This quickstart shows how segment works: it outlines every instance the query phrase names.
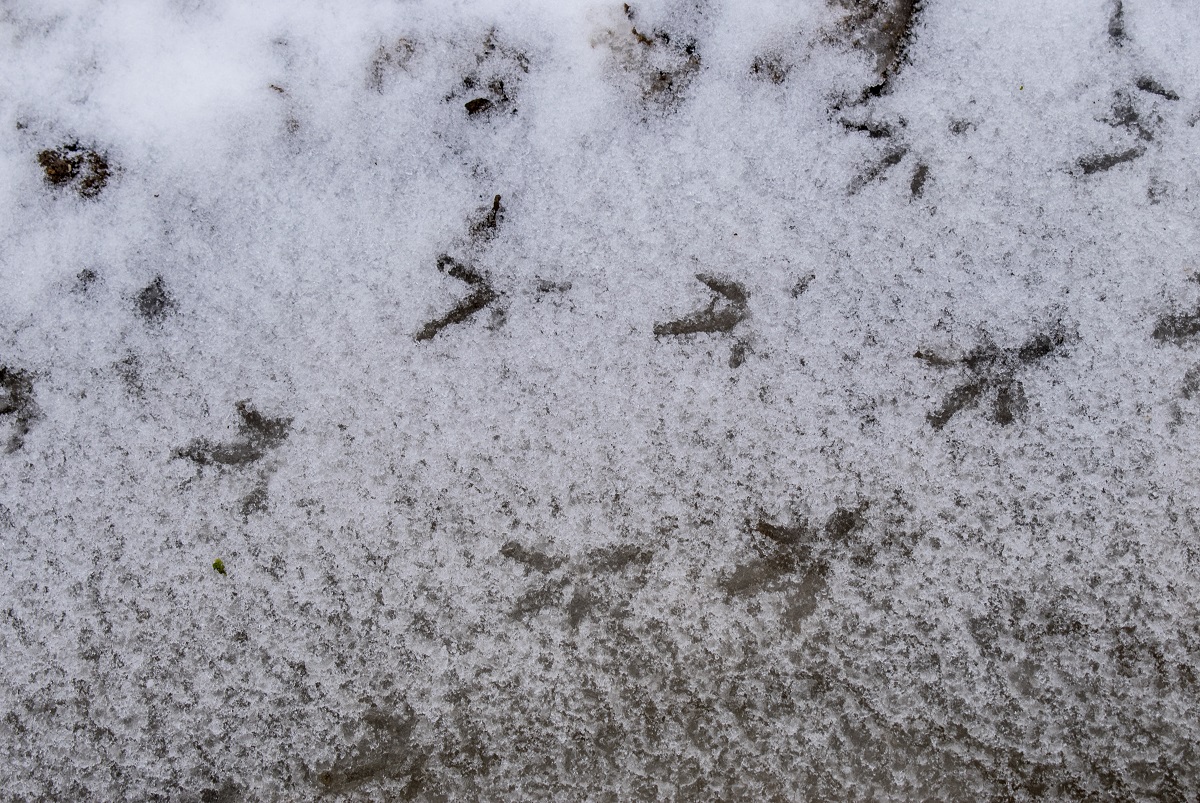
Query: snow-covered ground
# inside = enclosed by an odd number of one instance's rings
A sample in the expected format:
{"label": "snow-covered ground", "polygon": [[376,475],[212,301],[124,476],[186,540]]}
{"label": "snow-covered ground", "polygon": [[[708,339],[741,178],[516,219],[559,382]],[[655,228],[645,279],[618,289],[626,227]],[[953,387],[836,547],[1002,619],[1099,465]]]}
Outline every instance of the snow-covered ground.
{"label": "snow-covered ground", "polygon": [[1200,89],[1200,6],[1191,0],[680,2],[312,2],[2,0],[0,29],[0,800],[309,800],[1194,800],[1200,792]]}

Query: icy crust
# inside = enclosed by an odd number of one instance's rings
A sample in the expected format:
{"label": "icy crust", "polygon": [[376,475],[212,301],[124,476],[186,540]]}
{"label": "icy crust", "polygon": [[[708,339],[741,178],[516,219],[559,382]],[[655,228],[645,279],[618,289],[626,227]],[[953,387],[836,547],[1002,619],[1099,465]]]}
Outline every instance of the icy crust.
{"label": "icy crust", "polygon": [[1200,265],[1197,260],[1198,11],[1182,3],[845,2],[830,4],[420,4],[320,10],[171,2],[156,6],[8,3],[2,18],[0,294],[0,787],[3,800],[1193,800],[1200,794],[1197,537],[1200,515]]}

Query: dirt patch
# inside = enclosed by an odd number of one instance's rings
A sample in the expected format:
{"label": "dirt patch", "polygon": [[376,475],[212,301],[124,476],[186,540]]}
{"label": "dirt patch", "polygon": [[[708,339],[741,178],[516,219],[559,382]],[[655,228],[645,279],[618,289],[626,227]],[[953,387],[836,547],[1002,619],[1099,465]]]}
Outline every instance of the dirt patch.
{"label": "dirt patch", "polygon": [[1169,342],[1180,344],[1191,340],[1200,334],[1200,308],[1196,312],[1168,314],[1159,317],[1152,333],[1153,338],[1161,342]]}
{"label": "dirt patch", "polygon": [[779,85],[785,83],[792,66],[779,54],[763,54],[755,57],[752,61],[750,71],[752,76],[761,80],[767,80],[774,84]]}
{"label": "dirt patch", "polygon": [[929,171],[929,167],[923,163],[919,163],[914,171],[910,184],[910,194],[913,199],[919,198],[923,195],[925,186],[928,179]]}
{"label": "dirt patch", "polygon": [[5,452],[10,454],[15,452],[21,448],[33,422],[41,415],[36,404],[32,374],[26,371],[5,366],[0,366],[0,417],[11,423],[12,433],[5,447]]}
{"label": "dirt patch", "polygon": [[481,47],[475,57],[475,66],[462,77],[460,84],[444,97],[447,102],[461,101],[468,117],[486,117],[498,114],[515,114],[519,111],[516,102],[518,88],[523,76],[529,72],[529,59],[525,52],[504,43],[499,39],[496,30],[492,29],[485,36]]}
{"label": "dirt patch", "polygon": [[562,565],[562,559],[550,556],[540,551],[528,548],[515,541],[508,541],[501,547],[500,554],[504,557],[521,564],[527,568],[542,573],[550,573]]}
{"label": "dirt patch", "polygon": [[112,168],[106,155],[94,149],[83,148],[78,142],[71,142],[54,149],[45,149],[38,153],[37,158],[39,164],[43,169],[47,182],[55,186],[73,186],[79,196],[86,199],[96,198],[105,188],[112,173]]}
{"label": "dirt patch", "polygon": [[176,309],[176,303],[173,297],[168,291],[161,275],[155,277],[150,283],[138,293],[135,299],[135,307],[138,314],[149,323],[160,323]]}
{"label": "dirt patch", "polygon": [[[665,112],[675,109],[682,103],[690,86],[699,73],[702,63],[696,38],[660,27],[640,28],[638,13],[628,4],[624,4],[624,15],[627,23],[606,31],[592,41],[593,46],[604,45],[611,51],[614,65],[623,73],[631,78],[641,101],[647,109]],[[765,70],[770,69],[765,62],[760,67]]]}

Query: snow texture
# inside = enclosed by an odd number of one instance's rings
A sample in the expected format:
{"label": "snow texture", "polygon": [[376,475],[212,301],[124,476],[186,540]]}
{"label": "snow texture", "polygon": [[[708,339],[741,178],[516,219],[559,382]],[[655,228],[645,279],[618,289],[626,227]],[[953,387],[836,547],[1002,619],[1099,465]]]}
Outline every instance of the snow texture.
{"label": "snow texture", "polygon": [[1190,0],[807,0],[350,2],[3,0],[0,28],[0,800],[412,801],[1195,800],[1200,793],[1200,89],[1200,6]]}

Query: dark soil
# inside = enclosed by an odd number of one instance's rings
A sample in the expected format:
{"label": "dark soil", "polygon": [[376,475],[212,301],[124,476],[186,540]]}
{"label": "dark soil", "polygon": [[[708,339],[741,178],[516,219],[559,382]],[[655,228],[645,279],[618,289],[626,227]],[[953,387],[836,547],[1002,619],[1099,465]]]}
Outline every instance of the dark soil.
{"label": "dark soil", "polygon": [[35,399],[32,373],[0,365],[0,417],[13,422],[13,432],[6,446],[6,453],[13,453],[21,448],[33,422],[39,417],[39,412]]}
{"label": "dark soil", "polygon": [[38,163],[42,166],[46,179],[51,185],[60,186],[75,185],[76,192],[80,197],[88,199],[97,197],[106,187],[112,172],[107,156],[93,149],[82,148],[77,142],[72,142],[55,149],[45,149],[37,155]]}

